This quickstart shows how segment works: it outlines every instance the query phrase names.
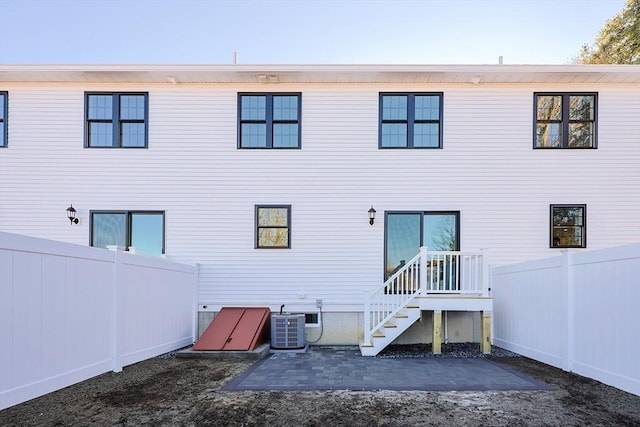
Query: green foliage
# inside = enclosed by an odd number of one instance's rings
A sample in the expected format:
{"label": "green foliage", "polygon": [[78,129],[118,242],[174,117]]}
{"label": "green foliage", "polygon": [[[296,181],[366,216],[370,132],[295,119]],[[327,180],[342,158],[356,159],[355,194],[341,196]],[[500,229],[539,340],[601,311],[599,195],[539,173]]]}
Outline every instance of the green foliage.
{"label": "green foliage", "polygon": [[607,21],[605,25],[601,30],[593,45],[583,45],[576,62],[583,64],[640,64],[640,0],[627,0],[623,9],[618,15]]}

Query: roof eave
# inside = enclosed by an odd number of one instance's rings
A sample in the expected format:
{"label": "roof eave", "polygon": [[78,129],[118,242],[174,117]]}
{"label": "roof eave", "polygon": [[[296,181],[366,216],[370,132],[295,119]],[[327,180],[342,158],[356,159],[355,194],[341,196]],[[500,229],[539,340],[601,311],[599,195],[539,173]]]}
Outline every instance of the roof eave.
{"label": "roof eave", "polygon": [[191,84],[206,83],[212,84],[225,83],[474,83],[547,83],[558,82],[591,83],[595,82],[610,83],[640,83],[640,65],[509,65],[505,64],[475,65],[432,65],[414,64],[400,65],[382,64],[316,65],[233,64],[221,65],[44,65],[0,65],[0,82],[113,83],[187,83]]}

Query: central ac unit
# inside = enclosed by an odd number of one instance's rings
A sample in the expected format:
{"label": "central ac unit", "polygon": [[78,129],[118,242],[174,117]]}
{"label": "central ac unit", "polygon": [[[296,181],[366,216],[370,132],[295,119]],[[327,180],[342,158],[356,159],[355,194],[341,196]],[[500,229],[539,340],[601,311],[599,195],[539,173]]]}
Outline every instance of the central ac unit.
{"label": "central ac unit", "polygon": [[271,347],[275,349],[299,349],[305,347],[305,314],[296,314],[284,313],[282,314],[272,314],[271,323]]}

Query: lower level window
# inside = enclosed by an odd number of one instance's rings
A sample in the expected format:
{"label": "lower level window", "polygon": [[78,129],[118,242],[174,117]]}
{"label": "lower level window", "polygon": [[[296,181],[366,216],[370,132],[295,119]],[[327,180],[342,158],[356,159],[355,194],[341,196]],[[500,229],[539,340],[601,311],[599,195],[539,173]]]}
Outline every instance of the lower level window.
{"label": "lower level window", "polygon": [[256,205],[256,237],[255,248],[290,248],[290,237],[291,209],[291,205]]}
{"label": "lower level window", "polygon": [[551,228],[550,239],[550,246],[553,248],[586,248],[586,205],[581,204],[579,205],[550,205]]}
{"label": "lower level window", "polygon": [[164,212],[160,211],[91,211],[91,246],[105,248],[112,245],[124,247],[135,247],[137,252],[149,255],[161,256],[164,252]]}
{"label": "lower level window", "polygon": [[318,326],[320,325],[318,313],[305,313],[305,324],[308,326]]}

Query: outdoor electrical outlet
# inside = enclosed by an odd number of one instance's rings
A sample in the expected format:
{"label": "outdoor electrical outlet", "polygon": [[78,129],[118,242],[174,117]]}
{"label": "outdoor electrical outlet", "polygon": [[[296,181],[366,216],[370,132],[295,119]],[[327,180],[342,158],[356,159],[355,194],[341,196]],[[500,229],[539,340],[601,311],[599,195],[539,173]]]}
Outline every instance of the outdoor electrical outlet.
{"label": "outdoor electrical outlet", "polygon": [[318,308],[322,308],[323,301],[321,300],[323,299],[316,299],[316,307]]}

